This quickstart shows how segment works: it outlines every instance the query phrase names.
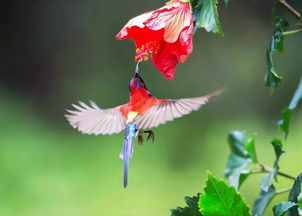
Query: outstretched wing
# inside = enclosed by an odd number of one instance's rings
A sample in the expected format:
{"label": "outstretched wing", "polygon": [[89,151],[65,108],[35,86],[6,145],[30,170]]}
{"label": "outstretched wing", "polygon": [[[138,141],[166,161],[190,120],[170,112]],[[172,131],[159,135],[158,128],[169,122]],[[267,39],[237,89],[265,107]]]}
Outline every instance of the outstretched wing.
{"label": "outstretched wing", "polygon": [[92,106],[89,106],[82,102],[79,102],[80,106],[76,105],[71,105],[77,110],[66,110],[70,113],[65,115],[67,119],[72,126],[80,131],[85,134],[93,134],[97,135],[99,134],[108,135],[121,132],[125,127],[125,121],[119,110],[119,107],[108,109],[102,109],[97,106],[94,102],[90,102]]}
{"label": "outstretched wing", "polygon": [[138,117],[134,123],[141,129],[148,129],[156,127],[161,124],[163,124],[174,119],[181,117],[199,109],[204,105],[208,103],[211,98],[220,94],[224,89],[220,89],[208,95],[200,97],[190,98],[171,100],[163,100],[157,105],[153,107],[149,110],[142,116]]}

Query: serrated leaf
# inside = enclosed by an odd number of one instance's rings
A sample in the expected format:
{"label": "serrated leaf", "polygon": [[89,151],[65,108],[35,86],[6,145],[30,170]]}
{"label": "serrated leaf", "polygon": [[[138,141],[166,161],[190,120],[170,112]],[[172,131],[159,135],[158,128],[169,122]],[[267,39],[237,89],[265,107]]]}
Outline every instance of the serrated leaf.
{"label": "serrated leaf", "polygon": [[255,134],[253,137],[249,138],[245,145],[245,147],[248,153],[252,159],[253,163],[257,163],[258,161],[256,152],[255,147]]}
{"label": "serrated leaf", "polygon": [[171,211],[171,215],[169,216],[201,216],[203,215],[199,212],[198,203],[200,194],[197,194],[197,196],[189,197],[185,197],[184,199],[187,205],[187,206],[183,208],[181,207],[177,207],[176,209],[172,209]]}
{"label": "serrated leaf", "polygon": [[297,205],[296,203],[290,202],[282,202],[280,203],[279,203],[273,207],[274,216],[282,216],[293,207]]}
{"label": "serrated leaf", "polygon": [[268,68],[268,70],[265,77],[266,85],[266,86],[271,87],[277,87],[280,82],[282,81],[282,77],[277,74],[275,70],[272,57],[274,53],[283,51],[283,47],[284,37],[283,32],[287,30],[289,25],[287,21],[283,19],[279,18],[276,19],[275,29],[268,46],[267,50],[266,57]]}
{"label": "serrated leaf", "polygon": [[297,88],[291,101],[288,107],[289,108],[286,108],[282,111],[281,118],[277,123],[281,130],[285,133],[285,137],[287,138],[289,132],[289,128],[291,116],[292,109],[293,111],[297,106],[302,97],[302,78],[301,78]]}
{"label": "serrated leaf", "polygon": [[198,4],[193,8],[193,15],[195,26],[195,30],[198,26],[198,28],[205,28],[206,31],[216,33],[222,35],[223,35],[223,33],[218,17],[218,13],[217,8],[218,0],[199,0]]}
{"label": "serrated leaf", "polygon": [[[296,179],[289,194],[288,201],[291,202],[298,203],[298,198],[301,192],[302,175],[302,172]],[[299,214],[298,211],[298,207],[293,207],[293,208],[289,210],[288,215],[291,216],[295,216]]]}
{"label": "serrated leaf", "polygon": [[228,141],[231,151],[227,164],[227,167],[225,171],[225,174],[228,178],[229,183],[233,186],[238,190],[241,185],[244,181],[250,174],[252,168],[253,162],[253,160],[246,148],[248,146],[250,151],[254,152],[253,147],[253,140],[249,140],[246,145],[244,139],[244,131],[230,131],[228,137]]}
{"label": "serrated leaf", "polygon": [[255,201],[252,214],[254,216],[261,216],[263,215],[266,208],[269,204],[272,199],[276,193],[275,187],[272,184],[267,191],[261,191],[256,200]]}
{"label": "serrated leaf", "polygon": [[208,178],[206,182],[206,186],[204,189],[205,193],[200,196],[199,205],[200,210],[202,214],[209,216],[219,215],[222,216],[250,216],[249,210],[247,205],[239,193],[235,189],[234,187],[230,186],[223,181],[216,178],[210,173],[208,173]]}

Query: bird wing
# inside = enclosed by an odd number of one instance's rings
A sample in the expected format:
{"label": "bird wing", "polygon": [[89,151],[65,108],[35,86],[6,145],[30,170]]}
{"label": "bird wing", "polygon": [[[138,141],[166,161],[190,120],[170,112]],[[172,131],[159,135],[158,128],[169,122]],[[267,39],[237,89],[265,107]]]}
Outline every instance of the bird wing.
{"label": "bird wing", "polygon": [[135,120],[135,124],[141,129],[148,129],[156,127],[167,122],[167,121],[171,121],[177,118],[181,117],[199,109],[204,105],[208,103],[211,98],[220,94],[224,89],[220,89],[208,95],[200,97],[180,99],[172,100],[174,99],[163,100],[157,105],[148,110],[144,115],[140,116]]}
{"label": "bird wing", "polygon": [[93,134],[97,135],[99,134],[108,135],[121,132],[125,127],[126,124],[124,119],[120,112],[118,107],[107,109],[102,109],[97,106],[94,102],[90,102],[90,106],[89,106],[82,102],[79,102],[80,106],[72,104],[72,106],[77,110],[66,110],[70,113],[65,115],[67,119],[72,126],[80,131],[85,134]]}

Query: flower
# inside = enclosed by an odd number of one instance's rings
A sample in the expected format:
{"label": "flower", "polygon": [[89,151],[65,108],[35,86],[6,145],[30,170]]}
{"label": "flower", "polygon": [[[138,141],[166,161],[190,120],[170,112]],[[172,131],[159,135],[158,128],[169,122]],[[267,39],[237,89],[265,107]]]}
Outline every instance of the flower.
{"label": "flower", "polygon": [[194,29],[193,24],[193,18],[189,2],[182,0],[172,0],[162,7],[156,10],[144,13],[130,20],[115,37],[120,40],[132,38],[136,46],[136,52],[135,59],[137,62],[146,61],[150,58],[158,70],[169,80],[173,80],[175,75],[176,66],[178,62],[183,63],[192,52],[193,48],[192,42]]}

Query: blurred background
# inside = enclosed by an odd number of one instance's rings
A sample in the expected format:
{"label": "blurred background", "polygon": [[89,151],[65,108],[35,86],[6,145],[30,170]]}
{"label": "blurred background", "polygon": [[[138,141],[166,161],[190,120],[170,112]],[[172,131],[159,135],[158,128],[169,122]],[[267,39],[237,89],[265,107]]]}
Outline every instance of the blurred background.
{"label": "blurred background", "polygon": [[[194,52],[183,65],[179,65],[174,82],[166,80],[149,61],[141,65],[142,75],[150,91],[159,98],[178,98],[204,95],[223,86],[227,86],[227,91],[199,111],[154,129],[155,143],[145,143],[142,147],[135,144],[135,153],[130,165],[130,184],[126,190],[122,185],[122,162],[118,157],[122,144],[124,133],[108,136],[90,136],[81,134],[69,126],[63,115],[72,102],[94,100],[101,108],[108,108],[128,102],[128,83],[134,71],[134,45],[131,40],[119,41],[114,37],[129,19],[143,12],[161,7],[165,1],[159,0],[104,1],[88,0],[34,0],[30,1],[7,1],[1,6],[0,51],[0,187],[0,215],[7,216],[83,216],[111,215],[130,216],[169,216],[171,208],[184,205],[183,196],[202,192],[208,170],[218,177],[222,177],[229,152],[226,136],[231,129],[246,130],[247,136],[257,133],[256,146],[261,161],[272,167],[274,154],[270,142],[274,138],[283,138],[283,134],[277,130],[276,123],[283,108],[288,105],[301,76],[301,58],[302,38],[300,33],[285,38],[285,52],[275,56],[276,70],[284,76],[284,83],[271,95],[264,85],[264,75],[266,71],[265,50],[273,30],[270,14],[272,1],[249,0],[245,1],[230,1],[228,8],[219,3],[220,20],[225,34],[224,38],[201,30],[194,36]],[[281,158],[281,169],[295,176],[302,171],[298,161],[302,155],[302,111],[295,110],[293,116],[289,138],[283,146],[288,153]],[[261,175],[249,177],[241,192],[251,207],[258,192]],[[292,183],[281,178],[277,188],[289,187]],[[277,13],[288,18],[292,23],[297,22],[283,9]],[[302,1],[288,1],[301,10]],[[273,201],[286,199],[286,194]],[[273,215],[269,208],[266,215]]]}

